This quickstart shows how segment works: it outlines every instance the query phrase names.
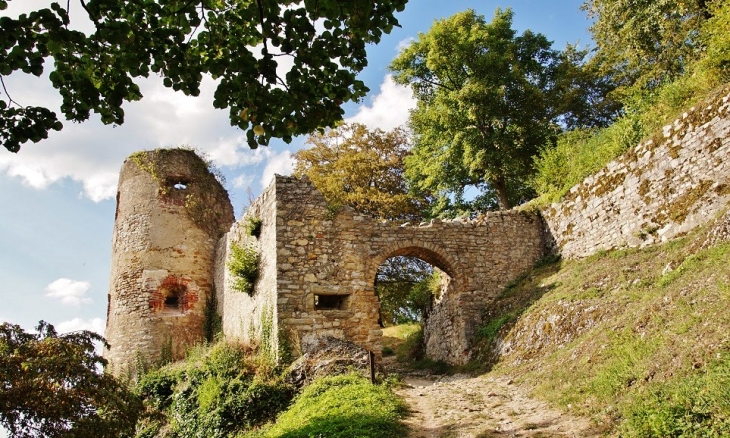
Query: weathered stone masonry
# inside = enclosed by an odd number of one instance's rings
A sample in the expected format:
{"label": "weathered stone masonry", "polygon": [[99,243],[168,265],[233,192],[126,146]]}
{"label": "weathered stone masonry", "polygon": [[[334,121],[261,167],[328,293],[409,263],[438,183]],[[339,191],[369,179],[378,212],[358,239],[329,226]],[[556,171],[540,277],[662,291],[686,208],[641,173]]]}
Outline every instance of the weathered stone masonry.
{"label": "weathered stone masonry", "polygon": [[615,248],[644,246],[672,239],[682,235],[712,219],[724,209],[730,200],[730,95],[723,95],[703,105],[692,109],[663,129],[662,135],[642,143],[571,189],[563,201],[543,210],[542,214],[560,253],[565,257],[584,257],[596,252]]}
{"label": "weathered stone masonry", "polygon": [[[275,353],[288,346],[296,353],[299,343],[311,336],[334,335],[380,353],[382,333],[378,324],[378,300],[373,291],[377,267],[388,258],[399,255],[420,257],[448,275],[442,295],[435,302],[425,329],[428,356],[452,363],[464,363],[482,315],[504,286],[545,254],[546,247],[567,257],[584,257],[603,249],[647,245],[679,236],[727,211],[730,194],[730,96],[725,96],[697,109],[692,109],[664,130],[663,135],[641,144],[571,190],[563,201],[542,210],[543,224],[536,215],[515,211],[490,213],[473,220],[438,221],[416,224],[380,222],[349,210],[331,211],[320,193],[306,180],[278,176],[245,213],[262,221],[261,235],[257,239],[244,233],[245,217],[231,227],[233,216],[228,196],[198,158],[186,151],[146,152],[127,160],[121,170],[115,226],[106,337],[113,347],[105,352],[116,374],[130,365],[137,355],[152,363],[168,345],[174,355],[201,338],[204,304],[214,282],[225,335],[267,345]],[[252,296],[232,290],[227,264],[231,242],[255,246],[261,255],[260,275]]]}
{"label": "weathered stone masonry", "polygon": [[121,169],[117,197],[117,209],[113,236],[109,299],[105,336],[111,347],[103,353],[110,362],[112,372],[119,374],[129,371],[138,357],[149,364],[158,361],[165,349],[172,358],[179,358],[188,347],[202,340],[205,304],[211,290],[215,243],[234,221],[233,211],[226,192],[207,168],[206,164],[190,150],[143,151],[127,159]]}
{"label": "weathered stone masonry", "polygon": [[[251,243],[252,238],[243,236],[238,225],[218,244],[218,271],[216,286],[223,315],[225,336],[247,340],[258,339],[262,334],[262,322],[273,310],[278,329],[295,349],[298,342],[312,336],[330,335],[349,340],[380,354],[382,333],[378,324],[379,304],[373,289],[378,266],[388,258],[400,255],[419,257],[445,272],[451,279],[449,287],[435,305],[427,333],[427,353],[434,358],[462,364],[484,309],[506,283],[528,268],[543,255],[541,224],[535,215],[517,212],[491,213],[472,221],[434,221],[414,225],[378,221],[345,208],[335,212],[329,209],[323,197],[308,180],[277,176],[274,182],[246,213],[262,219],[262,232],[257,245],[261,254],[262,274],[252,297],[232,290],[226,270],[220,268],[224,259],[221,255],[232,241]],[[275,344],[282,337],[266,340]]]}

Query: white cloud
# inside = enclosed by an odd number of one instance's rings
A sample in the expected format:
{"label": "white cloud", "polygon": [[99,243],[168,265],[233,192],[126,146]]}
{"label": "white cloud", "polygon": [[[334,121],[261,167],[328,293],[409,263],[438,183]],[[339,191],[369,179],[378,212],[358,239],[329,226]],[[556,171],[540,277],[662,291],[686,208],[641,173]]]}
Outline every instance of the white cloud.
{"label": "white cloud", "polygon": [[99,202],[105,199],[109,199],[114,197],[116,192],[118,177],[118,173],[116,172],[106,171],[108,172],[99,172],[98,174],[94,174],[83,180],[84,194],[94,202]]}
{"label": "white cloud", "polygon": [[266,156],[263,148],[251,150],[242,134],[236,138],[220,139],[216,145],[208,151],[208,156],[220,166],[232,167],[245,166],[262,162]]}
{"label": "white cloud", "polygon": [[273,179],[275,174],[284,175],[289,175],[293,172],[295,161],[290,152],[286,150],[270,157],[263,171],[263,174],[260,182],[262,187],[263,188],[267,187]]}
{"label": "white cloud", "polygon": [[409,87],[396,84],[393,80],[392,75],[387,75],[380,87],[380,92],[374,99],[371,106],[362,105],[356,115],[345,120],[351,123],[353,122],[365,124],[371,129],[379,128],[385,131],[391,130],[406,123],[409,115],[409,110],[415,108],[416,102]]}
{"label": "white cloud", "polygon": [[78,317],[62,322],[55,325],[56,331],[60,334],[84,330],[88,330],[103,336],[105,328],[105,321],[100,318],[93,318],[89,320],[84,320]]}
{"label": "white cloud", "polygon": [[415,42],[417,40],[413,37],[409,37],[405,39],[398,42],[396,49],[399,53],[403,50],[407,48]]}
{"label": "white cloud", "polygon": [[46,296],[60,299],[62,304],[76,306],[83,304],[89,303],[93,300],[85,296],[90,287],[90,283],[85,281],[78,281],[66,278],[60,278],[49,284],[45,289],[47,292]]}
{"label": "white cloud", "polygon": [[237,176],[233,179],[232,184],[234,188],[248,188],[252,184],[254,177],[253,175],[249,175],[243,174]]}
{"label": "white cloud", "polygon": [[[38,143],[25,143],[17,154],[0,153],[0,172],[20,179],[26,185],[40,190],[68,178],[81,184],[84,196],[95,202],[114,198],[120,168],[125,158],[139,150],[189,145],[207,154],[219,166],[238,166],[263,162],[264,156],[249,149],[240,129],[230,126],[226,111],[214,109],[212,103],[216,82],[206,76],[201,85],[201,94],[197,97],[185,96],[164,87],[160,78],[154,77],[138,81],[144,97],[140,102],[124,103],[125,124],[115,127],[102,124],[97,116],[92,115],[90,120],[80,124],[64,121],[64,129],[60,132],[51,132],[49,138]],[[29,75],[13,74],[5,82],[14,98],[25,105],[42,105],[53,109],[59,106],[58,92],[51,87],[46,75],[39,79]]]}

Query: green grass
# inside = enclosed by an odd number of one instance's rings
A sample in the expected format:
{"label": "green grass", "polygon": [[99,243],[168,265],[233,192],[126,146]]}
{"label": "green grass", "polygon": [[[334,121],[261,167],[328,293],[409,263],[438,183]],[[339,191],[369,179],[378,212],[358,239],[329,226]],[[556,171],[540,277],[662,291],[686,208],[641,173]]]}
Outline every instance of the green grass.
{"label": "green grass", "polygon": [[[622,436],[728,436],[730,432],[730,325],[730,314],[727,310],[730,294],[730,242],[697,251],[704,234],[701,230],[680,240],[649,248],[602,252],[586,259],[561,261],[532,271],[505,291],[490,309],[491,315],[480,330],[483,334],[480,361],[491,359],[496,363],[492,372],[505,375],[534,389],[534,395],[576,413],[592,417],[610,433]],[[500,355],[494,339],[510,343],[512,350]]]}
{"label": "green grass", "polygon": [[649,93],[638,94],[629,98],[625,104],[625,113],[611,125],[605,128],[596,130],[578,130],[566,132],[559,137],[557,144],[554,148],[545,148],[535,160],[536,173],[530,183],[538,195],[537,199],[529,204],[536,206],[557,202],[574,186],[644,140],[653,138],[662,140],[661,131],[662,127],[672,122],[691,106],[696,105],[711,96],[717,97],[718,92],[728,85],[714,70],[700,70],[693,74],[688,74]]}
{"label": "green grass", "polygon": [[691,372],[683,378],[674,380],[666,384],[655,384],[651,385],[621,406],[621,414],[625,420],[619,427],[619,434],[629,437],[721,437],[730,436],[730,358],[726,353],[700,371]]}
{"label": "green grass", "polygon": [[399,362],[410,362],[422,359],[424,354],[423,335],[423,329],[421,323],[408,323],[389,327],[383,328],[383,353],[389,352],[388,355],[395,354]]}
{"label": "green grass", "polygon": [[414,333],[420,330],[420,323],[405,323],[407,324],[402,324],[383,328],[383,337],[404,341],[406,339]]}
{"label": "green grass", "polygon": [[406,409],[402,401],[386,386],[374,385],[366,379],[354,374],[340,376],[328,377],[317,380],[305,389],[295,400],[292,406],[278,418],[275,424],[254,434],[245,435],[251,437],[303,438],[312,437],[322,437],[335,438],[339,437],[384,438],[405,436],[405,429],[400,420],[406,415]]}

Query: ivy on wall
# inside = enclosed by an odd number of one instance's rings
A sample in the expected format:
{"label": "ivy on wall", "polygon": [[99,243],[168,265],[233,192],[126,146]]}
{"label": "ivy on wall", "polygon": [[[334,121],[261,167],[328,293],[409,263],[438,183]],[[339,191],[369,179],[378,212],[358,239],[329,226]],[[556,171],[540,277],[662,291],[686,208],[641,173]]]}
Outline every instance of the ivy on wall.
{"label": "ivy on wall", "polygon": [[244,225],[244,229],[247,235],[257,238],[259,238],[261,232],[262,224],[262,219],[252,216],[248,216],[245,220]]}

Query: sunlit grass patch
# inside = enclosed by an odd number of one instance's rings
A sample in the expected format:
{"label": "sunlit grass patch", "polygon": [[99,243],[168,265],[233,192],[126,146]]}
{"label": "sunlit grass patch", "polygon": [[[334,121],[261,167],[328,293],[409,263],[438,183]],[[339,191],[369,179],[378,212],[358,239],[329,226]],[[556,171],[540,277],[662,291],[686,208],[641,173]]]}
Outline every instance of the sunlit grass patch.
{"label": "sunlit grass patch", "polygon": [[340,376],[328,377],[315,381],[297,396],[292,406],[278,418],[274,425],[251,436],[290,438],[326,437],[331,438],[343,437],[380,438],[401,437],[407,435],[401,420],[406,414],[406,408],[402,401],[386,386],[372,384],[366,379],[354,374]]}

